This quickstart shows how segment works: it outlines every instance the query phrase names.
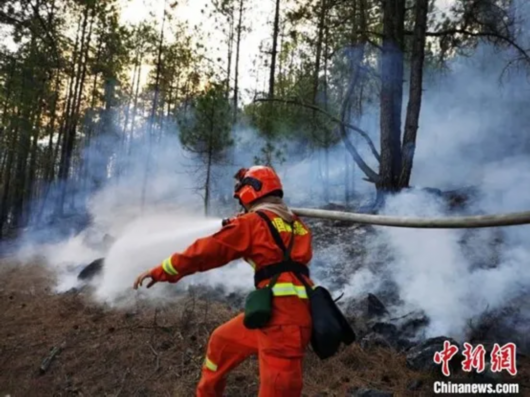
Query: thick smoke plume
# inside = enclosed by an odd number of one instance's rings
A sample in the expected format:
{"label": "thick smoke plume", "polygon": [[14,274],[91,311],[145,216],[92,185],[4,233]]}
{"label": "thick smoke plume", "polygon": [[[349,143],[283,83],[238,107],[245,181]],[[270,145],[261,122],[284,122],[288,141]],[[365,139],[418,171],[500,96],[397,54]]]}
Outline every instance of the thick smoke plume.
{"label": "thick smoke plume", "polygon": [[[502,55],[483,45],[473,59],[458,59],[450,65],[451,70],[446,76],[437,76],[428,83],[424,97],[412,184],[417,188],[430,187],[447,190],[474,186],[477,192],[463,214],[493,214],[530,210],[530,177],[526,171],[530,168],[528,129],[528,113],[519,110],[526,105],[530,88],[524,72],[512,72],[499,83],[504,61]],[[345,291],[354,298],[368,292],[385,293],[390,283],[396,288],[401,303],[393,306],[397,315],[420,309],[431,319],[424,336],[448,335],[464,341],[483,314],[511,309],[527,296],[530,290],[530,278],[527,268],[530,258],[530,225],[472,230],[431,230],[376,227],[378,238],[370,244],[369,260],[383,262],[383,266],[367,268],[353,274]],[[387,199],[383,214],[416,217],[442,217],[455,215],[441,198],[425,190],[413,189]],[[529,323],[530,308],[527,301],[512,315],[497,321],[510,322],[508,337],[524,343]]]}

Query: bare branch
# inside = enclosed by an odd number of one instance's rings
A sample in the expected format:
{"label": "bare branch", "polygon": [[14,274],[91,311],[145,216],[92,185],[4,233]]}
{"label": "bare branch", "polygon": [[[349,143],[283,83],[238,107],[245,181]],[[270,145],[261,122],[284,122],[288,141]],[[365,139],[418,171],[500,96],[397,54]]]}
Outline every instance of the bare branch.
{"label": "bare branch", "polygon": [[340,129],[342,138],[347,149],[350,153],[359,167],[365,174],[368,178],[367,181],[374,183],[378,183],[380,177],[375,171],[371,169],[368,165],[362,158],[357,151],[355,147],[351,142],[345,130],[345,125],[341,123]]}
{"label": "bare branch", "polygon": [[[357,164],[365,174],[369,180],[378,183],[381,177],[367,165],[358,153],[355,147],[351,142],[347,133],[345,125],[346,120],[350,113],[352,97],[356,86],[357,86],[361,76],[361,68],[365,50],[365,45],[364,43],[356,54],[355,60],[354,57],[350,57],[350,65],[352,68],[353,75],[350,79],[345,97],[341,105],[340,118],[341,123],[339,128],[341,136],[346,147]],[[380,161],[379,154],[375,157]]]}
{"label": "bare branch", "polygon": [[127,366],[127,368],[124,375],[122,379],[121,385],[115,397],[119,397],[125,385],[125,381],[130,372],[130,370]]}
{"label": "bare branch", "polygon": [[[510,38],[495,32],[471,32],[464,29],[455,28],[437,32],[426,32],[426,35],[430,37],[439,37],[451,35],[456,34],[461,34],[473,37],[485,37],[494,38],[498,39],[507,43],[517,50],[520,54],[526,61],[530,62],[530,56],[527,50],[525,50],[514,41]],[[414,33],[410,31],[406,31],[405,34],[410,35]]]}
{"label": "bare branch", "polygon": [[361,135],[365,140],[369,146],[373,155],[379,162],[380,156],[375,147],[372,141],[366,132],[359,128],[351,124],[343,122],[340,119],[317,106],[300,101],[296,100],[275,98],[274,99],[262,98],[258,98],[253,100],[256,102],[275,102],[287,104],[295,105],[311,109],[320,113],[326,116],[338,124],[351,129],[355,131]]}
{"label": "bare branch", "polygon": [[160,367],[160,356],[159,354],[154,348],[151,344],[152,343],[148,343],[148,345],[152,352],[155,356],[156,360],[155,361],[155,367],[154,372],[157,373]]}

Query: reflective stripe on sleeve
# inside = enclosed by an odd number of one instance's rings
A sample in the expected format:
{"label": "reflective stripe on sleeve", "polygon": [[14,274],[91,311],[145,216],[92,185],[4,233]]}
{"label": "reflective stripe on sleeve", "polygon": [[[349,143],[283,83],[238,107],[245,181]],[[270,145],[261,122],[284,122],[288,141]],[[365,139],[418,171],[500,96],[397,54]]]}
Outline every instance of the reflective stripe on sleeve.
{"label": "reflective stripe on sleeve", "polygon": [[218,366],[214,363],[207,357],[206,357],[204,365],[210,370],[216,372],[218,368]]}
{"label": "reflective stripe on sleeve", "polygon": [[168,274],[174,276],[178,275],[178,273],[176,269],[173,266],[171,262],[171,256],[163,261],[162,266],[163,270]]}

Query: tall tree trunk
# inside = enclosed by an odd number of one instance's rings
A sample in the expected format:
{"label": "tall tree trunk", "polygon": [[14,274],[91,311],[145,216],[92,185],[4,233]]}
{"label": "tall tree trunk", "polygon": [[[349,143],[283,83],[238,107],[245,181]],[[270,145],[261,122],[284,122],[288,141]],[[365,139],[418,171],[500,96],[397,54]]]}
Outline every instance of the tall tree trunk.
{"label": "tall tree trunk", "polygon": [[137,78],[136,81],[136,87],[134,95],[133,112],[131,120],[131,126],[129,142],[127,154],[130,158],[132,147],[132,143],[134,138],[135,126],[136,126],[135,122],[137,114],[138,108],[138,102],[140,91],[140,78],[142,70],[141,62],[143,57],[140,57],[139,61]]}
{"label": "tall tree trunk", "polygon": [[127,105],[125,113],[125,117],[123,131],[123,135],[126,136],[128,131],[130,111],[131,105],[134,100],[134,96],[136,81],[139,77],[140,71],[140,47],[137,43],[136,55],[135,58],[133,74],[131,81],[131,91],[130,96],[127,101]]}
{"label": "tall tree trunk", "polygon": [[229,25],[229,29],[227,55],[227,66],[226,89],[226,99],[229,100],[230,88],[230,82],[232,62],[233,47],[234,25],[234,14],[232,6],[230,6]]}
{"label": "tall tree trunk", "polygon": [[[35,64],[31,63],[22,65],[22,81],[20,95],[20,106],[22,110],[19,121],[20,131],[20,144],[17,148],[17,156],[15,168],[15,176],[13,208],[13,224],[15,228],[25,226],[25,221],[24,210],[29,199],[28,190],[28,160],[30,159],[32,138],[34,134],[35,126],[35,121],[38,120],[42,105],[41,96],[46,82],[39,81],[40,75],[38,68]],[[37,54],[37,38],[32,34],[30,42],[29,59]]]}
{"label": "tall tree trunk", "polygon": [[[92,6],[91,18],[88,33],[85,40],[84,33],[86,29],[86,23],[83,28],[83,38],[80,51],[81,53],[79,70],[80,70],[79,76],[77,80],[78,84],[77,89],[76,87],[77,93],[75,99],[75,105],[72,116],[72,120],[69,133],[70,138],[74,143],[77,133],[77,129],[79,121],[82,99],[82,95],[84,91],[89,57],[89,53],[96,10],[95,6]],[[83,178],[84,170],[78,167],[79,182],[76,181],[76,185],[80,187],[77,189],[82,191],[80,192],[84,195],[83,184]],[[75,197],[72,193],[72,205],[74,205]],[[88,8],[87,11],[87,20],[88,18]],[[80,160],[81,164],[83,164],[81,158]],[[72,144],[72,150],[74,148]]]}
{"label": "tall tree trunk", "polygon": [[402,151],[402,165],[399,183],[399,188],[405,188],[409,186],[413,163],[421,105],[422,95],[423,69],[425,52],[428,4],[429,0],[416,0],[415,24],[412,47],[410,77],[409,98],[405,123]]}
{"label": "tall tree trunk", "polygon": [[[265,105],[266,122],[264,126],[265,144],[262,149],[264,165],[271,166],[274,153],[274,145],[272,140],[274,132],[275,108],[271,102]],[[269,88],[268,95],[269,99],[274,99],[275,93],[275,82],[278,40],[279,32],[280,0],[276,0],[275,13],[273,31],[273,40],[271,52],[271,59],[269,79]]]}
{"label": "tall tree trunk", "polygon": [[53,178],[53,170],[55,165],[53,162],[54,157],[53,154],[53,137],[55,133],[55,125],[57,117],[57,106],[59,102],[60,81],[60,74],[57,72],[55,83],[52,103],[50,113],[51,117],[46,130],[49,137],[47,150],[46,155],[46,169],[44,175],[44,180],[46,184],[50,183]]}
{"label": "tall tree trunk", "polygon": [[285,84],[281,84],[283,80],[284,74],[284,63],[281,55],[285,38],[284,30],[284,26],[280,29],[279,38],[280,36],[279,49],[279,54],[280,54],[278,62],[278,74],[280,85],[280,90],[279,92],[281,97],[285,97]]}
{"label": "tall tree trunk", "polygon": [[[85,40],[84,36],[83,38],[81,48],[82,56],[80,59],[80,76],[78,79],[77,93],[75,99],[75,104],[72,129],[73,129],[75,135],[75,130],[77,126],[79,118],[82,99],[82,94],[84,90],[84,85],[86,77],[88,62],[91,39],[93,26],[95,15],[95,7],[92,12],[91,21],[89,27],[89,31]],[[82,28],[85,29],[86,25]]]}
{"label": "tall tree trunk", "polygon": [[205,212],[205,216],[209,216],[210,210],[210,189],[211,179],[212,157],[212,149],[211,144],[209,147],[207,161],[206,177],[205,186],[205,195],[204,200]]}
{"label": "tall tree trunk", "polygon": [[[88,17],[89,3],[86,4],[83,19],[82,25],[78,31],[78,36],[74,49],[72,67],[72,77],[68,99],[67,110],[65,117],[63,139],[61,151],[61,160],[59,168],[59,175],[61,191],[57,203],[57,211],[58,215],[62,215],[64,211],[64,205],[67,193],[66,189],[69,172],[74,146],[74,136],[72,136],[72,125],[77,93],[79,87],[79,83],[81,64],[78,60],[82,59],[84,38],[88,21]],[[78,54],[77,46],[80,35],[81,47]]]}
{"label": "tall tree trunk", "polygon": [[275,79],[276,68],[277,50],[277,46],[279,30],[280,1],[281,0],[276,0],[275,13],[273,32],[273,40],[271,54],[270,79],[269,77],[269,99],[274,99]]}
{"label": "tall tree trunk", "polygon": [[398,183],[401,167],[401,119],[403,84],[403,69],[404,65],[403,54],[404,28],[405,0],[383,0],[383,36],[381,70],[380,119],[380,142],[381,146],[380,179],[376,186],[379,192],[394,192],[398,190]]}
{"label": "tall tree trunk", "polygon": [[14,168],[15,152],[18,142],[18,129],[16,126],[15,129],[9,133],[8,145],[5,173],[3,180],[3,191],[0,209],[0,237],[2,236],[2,232],[5,228],[11,207],[11,190],[12,172]]}
{"label": "tall tree trunk", "polygon": [[[31,129],[29,124],[30,110],[26,109],[22,114],[19,123],[21,125],[20,132],[20,141],[17,147],[17,152],[15,168],[15,175],[13,207],[13,225],[15,228],[22,225],[22,214],[25,201],[25,193],[27,162],[29,155],[31,140]],[[26,107],[31,104],[26,103]]]}
{"label": "tall tree trunk", "polygon": [[[139,72],[138,68],[139,58],[139,49],[137,49],[134,66],[133,73],[131,80],[130,94],[128,95],[126,108],[125,111],[124,120],[121,137],[120,158],[127,152],[126,148],[130,146],[127,133],[128,128],[131,109],[131,104],[133,100],[134,96],[134,92],[135,86],[136,76]],[[119,160],[117,171],[117,182],[121,176],[123,169],[123,165]]]}
{"label": "tall tree trunk", "polygon": [[[88,180],[91,169],[91,155],[90,150],[86,150],[90,147],[92,140],[92,136],[94,132],[95,122],[94,114],[87,129],[85,138],[83,144],[86,151],[83,161],[81,178],[82,180],[82,190],[87,198],[88,196]],[[96,109],[97,89],[100,72],[96,70],[93,76],[91,94],[90,107],[93,111]],[[96,56],[94,62],[95,65],[99,65],[103,48],[103,38],[100,36],[98,40]]]}
{"label": "tall tree trunk", "polygon": [[[57,116],[57,106],[59,101],[60,83],[60,75],[58,71],[55,79],[54,92],[50,112],[50,120],[46,128],[46,133],[48,136],[48,145],[45,154],[44,167],[41,184],[41,191],[39,195],[39,207],[35,217],[36,224],[40,224],[42,220],[43,210],[48,198],[49,193],[54,175],[54,171],[56,158],[54,154],[54,147],[53,138],[55,134],[55,127]],[[58,138],[57,146],[59,143],[60,139]]]}
{"label": "tall tree trunk", "polygon": [[7,124],[7,120],[9,113],[8,109],[11,97],[13,80],[16,64],[14,56],[11,61],[11,65],[9,74],[5,89],[5,97],[2,112],[2,117],[0,123],[0,138],[1,140],[6,124]]}
{"label": "tall tree trunk", "polygon": [[152,138],[155,118],[158,105],[159,90],[161,69],[163,47],[164,35],[164,28],[166,19],[165,2],[164,3],[164,8],[163,19],[160,32],[156,70],[155,87],[153,101],[149,120],[148,133],[148,146],[144,178],[142,186],[141,203],[141,209],[143,210],[146,201],[147,185],[150,168],[150,160],[152,148]]}
{"label": "tall tree trunk", "polygon": [[238,107],[239,85],[238,87],[239,81],[239,64],[240,54],[241,34],[242,28],[243,6],[243,0],[239,0],[239,12],[237,28],[236,50],[235,71],[234,91],[233,106],[233,123],[235,124],[237,123]]}
{"label": "tall tree trunk", "polygon": [[205,207],[205,216],[208,216],[210,213],[210,192],[211,176],[211,172],[213,156],[213,136],[215,133],[215,104],[211,103],[210,106],[211,113],[210,114],[210,125],[208,137],[207,165],[205,187],[204,205]]}
{"label": "tall tree trunk", "polygon": [[[61,125],[61,133],[63,141],[61,145],[61,157],[58,176],[60,180],[67,178],[68,172],[68,167],[66,159],[69,144],[68,139],[68,134],[64,132],[69,131],[69,127],[71,120],[71,115],[75,100],[75,89],[77,86],[77,75],[78,59],[81,55],[79,48],[82,30],[84,25],[83,17],[80,17],[78,24],[78,28],[72,56],[71,71],[71,75],[69,80],[68,93],[65,104],[65,110],[63,113],[63,121]],[[62,203],[60,203],[59,212],[62,212]],[[84,8],[87,13],[88,11],[88,6]]]}
{"label": "tall tree trunk", "polygon": [[329,28],[326,27],[325,31],[324,50],[324,82],[323,91],[323,105],[325,110],[328,111],[328,104],[329,100],[328,95],[328,71],[329,49]]}
{"label": "tall tree trunk", "polygon": [[25,192],[26,202],[23,208],[23,219],[22,224],[27,225],[35,214],[35,209],[34,202],[35,196],[38,191],[37,188],[36,177],[38,174],[36,167],[37,166],[39,134],[42,128],[42,114],[46,104],[45,91],[49,81],[53,81],[53,75],[49,69],[39,89],[37,104],[38,108],[33,117],[32,125],[32,129],[29,158],[29,168],[27,172],[26,179]]}
{"label": "tall tree trunk", "polygon": [[317,104],[319,87],[319,77],[321,61],[321,57],[324,37],[325,23],[326,12],[327,12],[326,0],[320,0],[319,20],[318,27],[316,48],[315,61],[315,68],[313,76],[313,104]]}
{"label": "tall tree trunk", "polygon": [[23,216],[23,224],[27,226],[30,222],[33,215],[32,211],[34,195],[36,190],[35,185],[37,171],[36,168],[38,152],[38,143],[40,127],[39,123],[41,116],[41,112],[43,104],[41,99],[41,109],[39,109],[36,119],[36,124],[31,139],[31,147],[29,155],[29,168],[26,183],[26,197],[27,199],[24,207]]}

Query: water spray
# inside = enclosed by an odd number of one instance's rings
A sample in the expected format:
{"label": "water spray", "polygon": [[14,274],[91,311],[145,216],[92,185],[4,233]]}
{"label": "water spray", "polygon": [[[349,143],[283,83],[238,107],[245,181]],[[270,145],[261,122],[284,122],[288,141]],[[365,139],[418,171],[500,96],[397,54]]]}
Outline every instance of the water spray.
{"label": "water spray", "polygon": [[[303,217],[324,219],[328,220],[343,221],[365,224],[384,226],[409,228],[446,229],[469,228],[478,228],[510,226],[530,224],[530,211],[502,214],[458,217],[434,218],[420,218],[385,216],[338,211],[302,208],[290,208],[297,215]],[[98,258],[88,265],[78,276],[78,280],[89,279],[95,274],[99,272],[103,266],[104,258]],[[220,226],[224,226],[227,220],[223,219]]]}

